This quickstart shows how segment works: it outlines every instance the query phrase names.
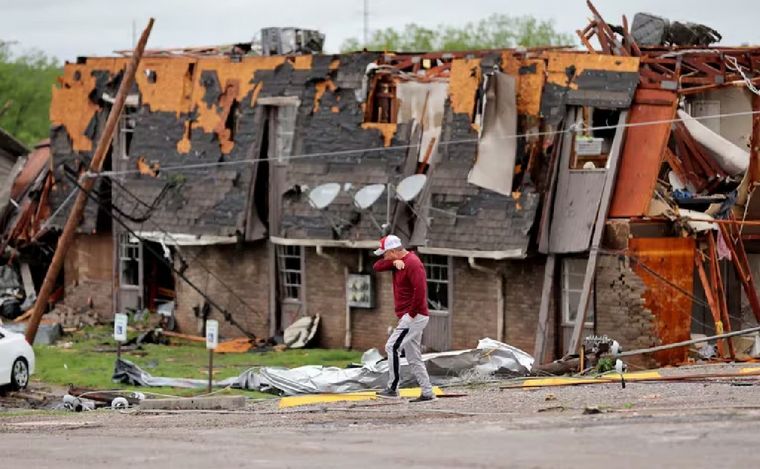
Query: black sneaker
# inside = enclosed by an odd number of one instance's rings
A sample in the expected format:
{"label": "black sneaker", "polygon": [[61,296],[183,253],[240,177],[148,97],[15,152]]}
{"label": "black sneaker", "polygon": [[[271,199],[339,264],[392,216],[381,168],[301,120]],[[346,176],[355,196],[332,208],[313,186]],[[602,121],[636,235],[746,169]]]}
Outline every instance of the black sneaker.
{"label": "black sneaker", "polygon": [[424,395],[420,395],[420,396],[416,398],[411,400],[410,402],[416,403],[417,402],[424,402],[436,400],[436,397],[433,395],[428,396]]}
{"label": "black sneaker", "polygon": [[376,396],[380,398],[391,399],[397,398],[400,396],[399,395],[398,391],[389,389],[385,389],[376,393]]}

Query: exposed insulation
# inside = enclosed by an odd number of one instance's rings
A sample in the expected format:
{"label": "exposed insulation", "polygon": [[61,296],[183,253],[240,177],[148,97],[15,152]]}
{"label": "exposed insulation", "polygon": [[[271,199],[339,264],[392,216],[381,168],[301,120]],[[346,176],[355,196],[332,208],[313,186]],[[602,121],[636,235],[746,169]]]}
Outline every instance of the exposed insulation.
{"label": "exposed insulation", "polygon": [[562,52],[547,52],[547,82],[564,87],[568,86],[572,89],[578,89],[578,85],[575,79],[586,71],[602,70],[609,72],[620,72],[639,73],[639,57],[626,57],[597,54]]}
{"label": "exposed insulation", "polygon": [[449,92],[452,110],[456,113],[465,113],[472,118],[474,110],[477,89],[479,85],[481,77],[480,59],[456,59],[452,61],[449,82]]}
{"label": "exposed insulation", "polygon": [[386,147],[390,146],[397,129],[397,124],[393,123],[364,123],[360,126],[364,129],[375,129],[379,131],[383,138],[385,148]]}
{"label": "exposed insulation", "polygon": [[164,112],[187,113],[191,110],[190,106],[191,102],[194,77],[192,72],[197,60],[181,57],[170,60],[157,58],[149,58],[143,59],[135,78],[141,97],[142,104],[147,106],[151,112]]}
{"label": "exposed insulation", "polygon": [[58,85],[53,85],[51,106],[49,115],[51,122],[54,126],[63,125],[72,143],[73,150],[78,152],[91,151],[94,145],[91,139],[84,134],[91,121],[100,107],[89,99],[90,94],[96,87],[96,78],[91,74],[95,70],[106,70],[113,73],[127,63],[122,59],[96,59],[97,68],[88,63],[84,64],[67,64],[64,68],[63,76],[58,79]]}
{"label": "exposed insulation", "polygon": [[327,79],[323,81],[318,82],[315,86],[315,90],[313,112],[318,112],[321,98],[322,98],[327,90],[334,92],[337,88],[335,84],[332,80]]}
{"label": "exposed insulation", "polygon": [[543,59],[519,59],[509,52],[505,52],[502,56],[502,62],[501,67],[503,72],[515,77],[517,81],[517,108],[518,114],[539,117],[540,115],[541,99],[546,70],[546,65]]}
{"label": "exposed insulation", "polygon": [[[254,89],[253,76],[257,70],[272,70],[285,61],[286,57],[276,56],[267,56],[265,57],[250,57],[239,62],[233,62],[227,58],[207,58],[198,60],[196,73],[201,74],[205,71],[215,72],[221,91],[225,90],[233,81],[237,81],[239,85],[236,95],[231,98],[240,101]],[[208,104],[205,100],[206,90],[201,80],[195,80],[192,95],[192,101],[191,108],[197,112],[192,127],[201,129],[205,132],[213,132],[220,123],[224,124],[217,103]]]}

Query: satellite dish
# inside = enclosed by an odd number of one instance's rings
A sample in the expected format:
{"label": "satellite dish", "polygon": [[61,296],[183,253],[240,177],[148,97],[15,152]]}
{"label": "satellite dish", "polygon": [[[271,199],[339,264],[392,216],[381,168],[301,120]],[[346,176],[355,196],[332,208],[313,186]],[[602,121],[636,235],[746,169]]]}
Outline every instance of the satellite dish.
{"label": "satellite dish", "polygon": [[374,184],[363,187],[354,196],[354,204],[361,210],[365,210],[373,205],[383,193],[385,189],[385,184]]}
{"label": "satellite dish", "polygon": [[427,180],[427,176],[423,174],[416,174],[403,179],[396,188],[397,197],[404,202],[410,202],[416,198],[422,190]]}
{"label": "satellite dish", "polygon": [[308,198],[311,205],[320,210],[324,209],[332,203],[338,195],[341,189],[340,183],[328,183],[317,186],[308,193]]}

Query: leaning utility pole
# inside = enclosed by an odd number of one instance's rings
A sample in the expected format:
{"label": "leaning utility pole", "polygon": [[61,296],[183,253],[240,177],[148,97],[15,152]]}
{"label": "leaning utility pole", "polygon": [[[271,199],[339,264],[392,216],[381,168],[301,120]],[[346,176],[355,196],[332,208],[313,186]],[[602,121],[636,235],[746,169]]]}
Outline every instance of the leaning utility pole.
{"label": "leaning utility pole", "polygon": [[26,339],[28,343],[33,344],[42,316],[47,308],[47,303],[55,285],[56,280],[64,263],[65,256],[72,242],[78,226],[81,220],[88,198],[88,194],[92,189],[96,181],[89,173],[100,173],[127,97],[134,81],[135,75],[154,22],[152,17],[143,32],[128,64],[102,134],[98,142],[87,173],[81,175],[79,182],[81,189],[78,194],[57,244],[57,247],[37,299],[33,307],[31,317],[26,330]]}

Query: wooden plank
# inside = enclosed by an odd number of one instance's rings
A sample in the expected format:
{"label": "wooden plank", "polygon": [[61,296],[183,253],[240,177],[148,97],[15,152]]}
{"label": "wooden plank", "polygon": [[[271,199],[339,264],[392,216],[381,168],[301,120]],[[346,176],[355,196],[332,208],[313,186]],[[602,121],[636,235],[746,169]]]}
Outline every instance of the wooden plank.
{"label": "wooden plank", "polygon": [[598,257],[598,250],[601,245],[602,236],[609,211],[617,174],[618,162],[620,158],[622,143],[625,139],[626,131],[625,125],[628,120],[628,111],[621,111],[615,136],[612,143],[603,191],[598,211],[582,290],[571,340],[568,350],[570,354],[576,352],[580,344],[581,336],[586,319],[587,310]]}
{"label": "wooden plank", "polygon": [[21,263],[20,267],[20,271],[25,294],[28,297],[32,296],[36,297],[36,291],[32,277],[30,267],[28,263]]}
{"label": "wooden plank", "polygon": [[[620,169],[610,210],[610,218],[620,218],[641,217],[646,215],[654,191],[664,152],[670,133],[671,124],[667,121],[659,124],[641,125],[629,127],[620,162]],[[637,89],[630,112],[630,124],[658,121],[666,121],[675,117],[678,96],[675,92],[663,90]],[[639,100],[649,102],[653,100],[666,100],[671,105],[662,105],[640,104]]]}
{"label": "wooden plank", "polygon": [[[723,330],[720,312],[713,294],[713,290],[707,277],[701,260],[699,255],[693,259],[698,270],[699,276],[709,307],[711,313],[715,324],[716,332],[719,335],[723,333]],[[725,349],[725,345],[722,339],[717,342],[719,356],[724,357],[726,356]]]}
{"label": "wooden plank", "polygon": [[536,364],[540,364],[544,362],[546,350],[546,344],[548,335],[549,313],[549,307],[553,291],[555,271],[555,255],[551,254],[547,256],[545,267],[544,277],[537,330],[533,356]]}
{"label": "wooden plank", "polygon": [[[728,311],[722,276],[721,277],[715,238],[712,231],[708,231],[706,236],[708,241],[708,246],[709,258],[711,269],[712,284],[714,288],[715,296],[721,313],[721,317],[723,325],[723,330],[716,333],[728,332],[732,329]],[[735,359],[736,355],[733,339],[727,339],[729,354],[732,359]]]}
{"label": "wooden plank", "polygon": [[[573,147],[573,132],[568,132],[563,140],[557,179],[557,186],[554,197],[551,223],[549,233],[549,252],[554,254],[583,252],[588,249],[592,236],[594,224],[603,191],[607,170],[570,170],[571,158]],[[575,122],[577,114],[569,112],[567,118],[568,125]]]}

